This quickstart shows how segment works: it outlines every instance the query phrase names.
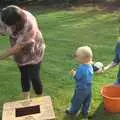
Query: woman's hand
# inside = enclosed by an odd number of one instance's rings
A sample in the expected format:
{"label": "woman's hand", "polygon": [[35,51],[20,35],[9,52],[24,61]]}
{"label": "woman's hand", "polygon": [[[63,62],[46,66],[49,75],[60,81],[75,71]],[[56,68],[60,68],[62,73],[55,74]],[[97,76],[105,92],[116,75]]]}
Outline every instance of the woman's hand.
{"label": "woman's hand", "polygon": [[10,49],[7,50],[4,52],[0,54],[0,60],[6,59],[8,57],[12,55],[10,51],[8,50]]}

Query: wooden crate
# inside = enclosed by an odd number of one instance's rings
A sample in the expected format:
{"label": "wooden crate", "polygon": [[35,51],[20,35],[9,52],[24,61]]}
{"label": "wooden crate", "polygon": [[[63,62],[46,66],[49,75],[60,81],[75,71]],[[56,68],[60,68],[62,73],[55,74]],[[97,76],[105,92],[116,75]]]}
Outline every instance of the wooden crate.
{"label": "wooden crate", "polygon": [[2,120],[55,120],[55,115],[53,110],[52,103],[50,96],[42,96],[44,97],[39,97],[27,100],[23,100],[12,102],[5,103],[3,107]]}

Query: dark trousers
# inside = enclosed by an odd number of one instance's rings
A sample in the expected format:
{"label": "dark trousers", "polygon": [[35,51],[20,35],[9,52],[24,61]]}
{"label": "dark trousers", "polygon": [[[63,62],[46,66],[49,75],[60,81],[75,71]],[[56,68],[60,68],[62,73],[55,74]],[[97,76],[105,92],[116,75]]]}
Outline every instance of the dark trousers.
{"label": "dark trousers", "polygon": [[23,92],[27,92],[30,91],[30,86],[31,84],[29,83],[32,83],[33,88],[36,94],[38,95],[42,94],[42,87],[43,89],[42,84],[40,78],[40,63],[38,64],[34,64],[22,66],[19,66],[19,69],[21,73],[21,80],[22,90]]}

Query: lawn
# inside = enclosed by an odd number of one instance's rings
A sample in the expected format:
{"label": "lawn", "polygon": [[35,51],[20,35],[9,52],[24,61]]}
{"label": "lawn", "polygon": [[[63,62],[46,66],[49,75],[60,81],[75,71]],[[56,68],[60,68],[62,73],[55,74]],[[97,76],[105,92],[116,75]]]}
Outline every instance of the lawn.
{"label": "lawn", "polygon": [[[107,11],[99,9],[96,7],[92,7],[75,7],[67,9],[57,10],[59,9],[53,10],[49,9],[40,11],[32,9],[32,13],[36,16],[38,21],[46,43],[46,52],[44,62],[41,69],[41,73],[42,81],[44,85],[44,95],[50,95],[52,99],[55,113],[57,120],[70,120],[70,118],[64,114],[64,111],[70,102],[71,98],[73,94],[74,86],[74,81],[69,74],[69,71],[73,68],[77,66],[76,62],[72,59],[72,55],[76,48],[80,46],[87,45],[91,47],[93,51],[94,55],[94,61],[100,61],[104,63],[105,66],[108,63],[113,59],[114,55],[114,51],[115,43],[119,35],[119,11]],[[11,59],[7,59],[0,62],[0,79],[1,77],[0,86],[0,114],[2,117],[2,111],[3,103],[5,102],[18,100],[23,98],[20,91],[21,91],[20,80],[19,72],[15,63]],[[107,120],[105,119],[114,120],[120,120],[120,114],[113,114],[105,112],[103,108],[103,103],[102,98],[100,94],[100,89],[103,85],[108,84],[115,82],[117,72],[118,68],[117,67],[103,74],[95,74],[93,82],[93,95],[92,104],[90,110],[90,115],[93,116],[92,120]],[[0,36],[0,48],[1,52],[5,50],[9,45],[8,38]],[[32,90],[32,97],[36,96]],[[78,120],[80,119],[80,115],[77,119]]]}

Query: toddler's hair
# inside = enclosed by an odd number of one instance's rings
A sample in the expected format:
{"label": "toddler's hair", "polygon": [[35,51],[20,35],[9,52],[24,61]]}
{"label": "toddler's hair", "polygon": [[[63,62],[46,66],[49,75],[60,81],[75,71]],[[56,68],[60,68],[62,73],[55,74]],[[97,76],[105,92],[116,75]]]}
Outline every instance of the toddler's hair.
{"label": "toddler's hair", "polygon": [[91,48],[87,46],[83,46],[78,48],[77,49],[75,53],[75,57],[77,60],[78,61],[85,61],[83,60],[87,57],[88,58],[88,62],[92,62],[93,53],[92,52]]}

